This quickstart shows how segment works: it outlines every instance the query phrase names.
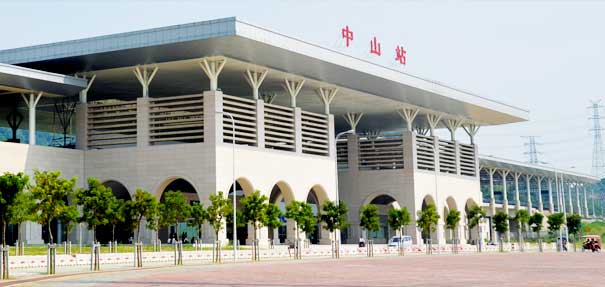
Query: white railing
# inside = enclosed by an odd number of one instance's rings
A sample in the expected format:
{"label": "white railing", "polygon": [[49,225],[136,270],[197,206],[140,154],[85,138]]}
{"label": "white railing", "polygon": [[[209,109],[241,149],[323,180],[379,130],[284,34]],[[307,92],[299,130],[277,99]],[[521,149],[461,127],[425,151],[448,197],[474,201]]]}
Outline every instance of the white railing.
{"label": "white railing", "polygon": [[94,102],[89,104],[87,113],[88,125],[87,129],[88,145],[89,148],[106,148],[137,145],[137,101],[121,101],[111,100],[113,101]]}
{"label": "white railing", "polygon": [[257,129],[256,115],[257,117],[256,101],[233,96],[223,95],[223,111],[231,114],[235,121],[235,135],[232,133],[232,124],[231,120],[227,115],[223,114],[223,138],[224,142],[229,143],[233,142],[233,137],[235,136],[235,140],[236,144],[249,145],[256,145],[257,141],[257,134],[256,127]]}
{"label": "white railing", "polygon": [[439,171],[445,173],[457,174],[456,157],[456,146],[454,142],[445,140],[439,140]]}
{"label": "white railing", "polygon": [[203,142],[204,137],[203,108],[203,95],[200,94],[196,95],[176,96],[172,97],[152,98],[149,102],[149,144],[178,143]]}
{"label": "white railing", "polygon": [[434,161],[435,154],[434,149],[429,146],[434,146],[434,141],[432,137],[420,135],[416,135],[416,149],[417,169],[430,170],[432,171],[435,170],[435,159]]}
{"label": "white railing", "polygon": [[466,144],[459,144],[460,169],[461,175],[472,176],[476,176],[476,160],[475,149],[474,145]]}
{"label": "white railing", "polygon": [[403,148],[403,139],[400,137],[395,137],[391,138],[367,139],[359,139],[359,168],[362,169],[380,170],[387,169],[402,169],[404,165]]}
{"label": "white railing", "polygon": [[301,112],[302,140],[302,152],[308,154],[325,155],[329,155],[329,141],[328,118],[326,115],[303,111]]}
{"label": "white railing", "polygon": [[273,149],[291,151],[295,151],[295,134],[294,113],[294,109],[287,107],[274,105],[264,103],[264,129],[265,147]]}
{"label": "white railing", "polygon": [[346,139],[341,139],[336,143],[337,147],[337,158],[338,168],[341,169],[346,169],[349,167],[348,164],[348,140]]}

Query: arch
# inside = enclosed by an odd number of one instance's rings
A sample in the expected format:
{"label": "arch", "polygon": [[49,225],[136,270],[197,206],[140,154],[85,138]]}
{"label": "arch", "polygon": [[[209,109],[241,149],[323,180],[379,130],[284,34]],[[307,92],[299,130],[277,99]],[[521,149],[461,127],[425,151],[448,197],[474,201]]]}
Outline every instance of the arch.
{"label": "arch", "polygon": [[[479,227],[475,227],[471,230],[468,226],[468,220],[465,216],[463,219],[465,223],[465,225],[466,231],[464,236],[466,237],[467,243],[472,244],[476,244],[478,239],[477,231]],[[465,215],[469,212],[470,208],[474,206],[477,206],[477,203],[472,198],[468,198],[465,203],[464,212],[465,210]]]}
{"label": "arch", "polygon": [[[104,243],[114,240],[120,243],[128,243],[129,239],[132,235],[132,231],[127,223],[122,223],[115,226],[115,231],[111,225],[98,226],[96,233],[96,237],[99,242]],[[126,201],[132,200],[131,194],[125,185],[121,181],[113,179],[109,179],[102,182],[103,185],[111,189],[112,193],[119,199]]]}
{"label": "arch", "polygon": [[119,199],[128,200],[132,200],[131,194],[128,190],[125,185],[124,185],[120,182],[116,180],[107,180],[102,183],[105,187],[111,188],[111,189],[114,195]]}
{"label": "arch", "polygon": [[396,206],[393,207],[398,208],[400,208],[399,203],[395,200],[396,196],[392,193],[387,191],[378,191],[380,192],[375,192],[371,194],[365,198],[362,205],[366,205],[369,204],[377,198],[377,197],[382,196],[387,196],[391,198],[395,202]]}
{"label": "arch", "polygon": [[[440,213],[439,207],[436,206],[436,203],[434,199],[431,195],[427,194],[423,199],[422,201],[421,210],[425,210],[428,206],[430,204],[434,205],[438,214],[440,214],[440,221],[444,220],[443,219],[443,214]],[[421,235],[424,241],[425,240],[430,239],[435,240],[439,238],[437,232],[439,231],[437,230],[433,231],[428,234],[430,232],[421,232]]]}
{"label": "arch", "polygon": [[428,204],[436,205],[434,198],[430,195],[426,195],[423,199],[422,203],[422,207],[420,208],[424,209],[426,208]]}
{"label": "arch", "polygon": [[[190,181],[181,177],[170,177],[162,182],[159,186],[161,188],[157,190],[156,196],[158,196],[161,203],[164,202],[165,193],[169,191],[180,192],[185,198],[190,205],[201,202],[198,192]],[[187,222],[178,222],[178,232],[181,234],[176,234],[177,230],[177,226],[172,226],[160,228],[157,233],[157,237],[163,242],[168,242],[169,240],[178,236],[179,240],[187,240],[187,241],[195,239],[195,235],[199,234],[198,229],[195,227],[188,226]]]}
{"label": "arch", "polygon": [[[292,189],[288,183],[284,181],[279,181],[272,187],[271,192],[269,198],[269,202],[277,205],[284,215],[286,211],[286,206],[294,200],[294,194]],[[273,240],[275,244],[282,244],[287,242],[285,241],[294,241],[294,225],[292,221],[286,221],[285,218],[281,218],[282,222],[286,222],[282,226],[274,230],[270,229],[268,232],[269,239]]]}
{"label": "arch", "polygon": [[383,244],[388,243],[388,240],[393,236],[397,234],[398,230],[393,230],[388,223],[388,213],[390,209],[400,209],[401,207],[400,203],[396,200],[395,196],[390,193],[386,192],[376,192],[367,197],[364,201],[364,205],[370,204],[375,205],[378,209],[379,214],[378,214],[380,226],[379,230],[375,232],[366,232],[363,236],[373,240],[376,243]]}
{"label": "arch", "polygon": [[320,204],[324,204],[325,202],[330,201],[330,200],[325,189],[322,185],[318,184],[316,184],[310,189],[309,194],[312,190],[315,194]]}
{"label": "arch", "polygon": [[286,204],[291,203],[294,199],[294,193],[291,187],[287,182],[283,181],[278,181],[273,187],[271,191],[271,193],[269,197],[269,202],[274,203],[278,202],[282,197]]}
{"label": "arch", "polygon": [[[241,206],[240,201],[243,197],[249,196],[255,191],[251,181],[244,177],[236,178],[235,186],[236,204],[236,210],[241,210]],[[251,224],[247,224],[246,226],[241,226],[237,227],[237,239],[240,245],[245,245],[248,238],[248,235],[253,229]],[[233,240],[233,224],[227,224],[226,231],[227,238]],[[227,196],[231,198],[233,196],[234,188],[233,183],[230,183],[227,194]]]}
{"label": "arch", "polygon": [[321,185],[317,184],[312,187],[307,194],[305,202],[311,205],[314,214],[317,218],[316,226],[314,232],[307,234],[307,239],[309,239],[312,244],[319,244],[321,239],[327,235],[322,233],[321,223],[319,219],[321,211],[321,208],[329,199],[325,190]]}

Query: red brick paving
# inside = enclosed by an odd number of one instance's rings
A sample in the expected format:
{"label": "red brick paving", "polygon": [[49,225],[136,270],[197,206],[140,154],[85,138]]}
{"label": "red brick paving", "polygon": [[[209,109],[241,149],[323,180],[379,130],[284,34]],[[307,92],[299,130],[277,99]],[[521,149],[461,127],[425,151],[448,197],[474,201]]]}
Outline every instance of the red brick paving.
{"label": "red brick paving", "polygon": [[530,253],[526,254],[501,254],[454,256],[415,256],[403,257],[342,259],[338,260],[312,260],[231,264],[208,266],[169,268],[81,275],[34,283],[33,286],[196,286],[312,286],[316,287],[333,286],[492,286],[500,287],[509,286],[605,286],[605,272],[601,272],[605,261],[605,255],[584,253],[566,254],[549,253],[543,254]]}

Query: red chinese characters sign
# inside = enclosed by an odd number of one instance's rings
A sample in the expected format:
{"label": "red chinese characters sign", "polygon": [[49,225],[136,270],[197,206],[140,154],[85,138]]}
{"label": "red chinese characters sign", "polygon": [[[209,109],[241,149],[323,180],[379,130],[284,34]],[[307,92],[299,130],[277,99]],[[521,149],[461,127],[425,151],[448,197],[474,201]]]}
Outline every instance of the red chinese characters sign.
{"label": "red chinese characters sign", "polygon": [[[394,48],[395,54],[395,58],[394,56],[395,61],[402,65],[406,65],[407,61],[406,56],[407,52],[402,45],[397,45],[395,49]],[[347,24],[345,27],[341,29],[341,35],[345,42],[346,47],[350,47],[354,39],[354,34]],[[370,42],[370,53],[378,56],[382,56],[381,45],[376,36],[374,36]]]}

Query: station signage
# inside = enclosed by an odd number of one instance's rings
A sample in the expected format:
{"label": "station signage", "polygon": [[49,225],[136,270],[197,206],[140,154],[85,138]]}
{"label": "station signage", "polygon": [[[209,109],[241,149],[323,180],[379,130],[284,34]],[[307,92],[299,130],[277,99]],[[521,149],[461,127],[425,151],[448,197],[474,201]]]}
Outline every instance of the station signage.
{"label": "station signage", "polygon": [[[407,52],[402,45],[397,45],[393,49],[393,58],[395,62],[401,65],[406,65],[407,59]],[[344,43],[347,48],[351,46],[355,40],[354,32],[350,29],[348,25],[347,25],[341,29],[341,36],[345,43]],[[370,54],[380,57],[382,56],[382,52],[381,45],[379,41],[376,36],[372,37],[369,42],[370,43],[369,50]]]}

